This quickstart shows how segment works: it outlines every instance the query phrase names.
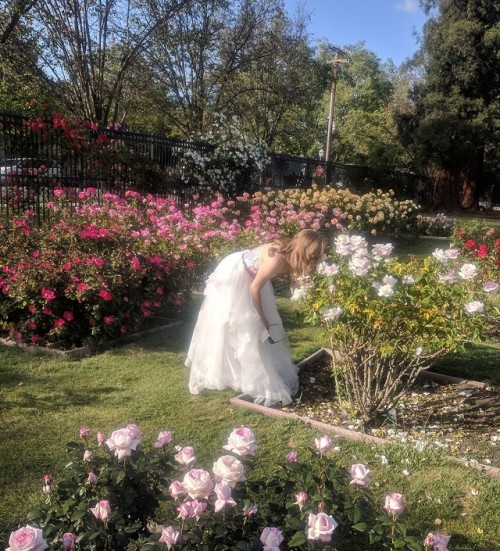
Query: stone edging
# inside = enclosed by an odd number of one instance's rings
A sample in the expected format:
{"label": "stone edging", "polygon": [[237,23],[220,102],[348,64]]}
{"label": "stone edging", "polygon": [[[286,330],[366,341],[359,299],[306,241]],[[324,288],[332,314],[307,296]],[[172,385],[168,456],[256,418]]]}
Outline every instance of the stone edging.
{"label": "stone edging", "polygon": [[[250,396],[245,394],[241,394],[229,400],[232,405],[252,410],[271,417],[293,419],[301,422],[310,427],[334,434],[347,439],[378,445],[387,445],[395,442],[369,435],[311,419],[307,417],[283,411],[279,408],[275,407],[271,407],[255,404]],[[425,371],[418,375],[433,380],[480,388],[491,387],[492,385],[476,381],[471,381],[455,377]],[[477,461],[469,461],[449,456],[446,456],[446,459],[478,470],[492,476],[500,476],[500,468],[478,463]],[[326,354],[331,355],[337,353],[328,348],[321,348],[297,364],[299,368],[317,360]]]}
{"label": "stone edging", "polygon": [[[90,356],[95,352],[94,348],[87,346],[66,350],[45,347],[23,343],[19,343],[11,339],[5,338],[0,338],[0,344],[7,346],[20,348],[29,352],[38,352],[47,353],[48,355],[65,357],[72,360],[79,360]],[[170,322],[169,323],[127,335],[122,336],[112,340],[102,343],[102,346],[106,348],[117,345],[124,344],[130,340],[140,337],[146,336],[160,332],[166,329],[174,327],[185,322],[182,320],[175,320],[167,318],[160,318]]]}

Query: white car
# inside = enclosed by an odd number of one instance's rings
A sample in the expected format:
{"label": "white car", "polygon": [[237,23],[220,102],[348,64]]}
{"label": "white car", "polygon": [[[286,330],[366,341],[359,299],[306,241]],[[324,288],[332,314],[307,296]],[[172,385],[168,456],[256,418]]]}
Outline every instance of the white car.
{"label": "white car", "polygon": [[30,158],[17,158],[6,160],[4,165],[0,166],[0,176],[37,176],[53,178],[54,177],[62,177],[62,170],[57,162],[40,159]]}

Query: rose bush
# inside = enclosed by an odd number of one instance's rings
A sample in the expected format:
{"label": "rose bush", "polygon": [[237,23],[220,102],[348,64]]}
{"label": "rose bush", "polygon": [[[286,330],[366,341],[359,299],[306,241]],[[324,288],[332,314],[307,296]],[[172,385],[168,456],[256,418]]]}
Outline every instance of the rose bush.
{"label": "rose bush", "polygon": [[[73,456],[59,482],[47,474],[43,476],[45,502],[29,515],[29,525],[12,531],[9,538],[9,551],[42,551],[46,549],[116,550],[149,549],[235,551],[283,551],[290,549],[332,551],[341,547],[356,551],[391,549],[422,551],[424,542],[412,535],[405,522],[405,499],[400,493],[386,495],[384,506],[371,494],[369,470],[364,464],[340,465],[336,447],[328,435],[319,436],[308,449],[283,451],[284,460],[269,480],[254,478],[251,462],[257,446],[253,432],[244,426],[234,430],[223,449],[230,446],[232,451],[221,456],[213,464],[212,474],[196,463],[187,465],[176,460],[170,431],[161,431],[147,451],[143,444],[143,434],[135,424],[115,430],[107,439],[100,431],[94,437],[90,429],[82,426],[80,441],[70,443],[67,448]],[[430,533],[425,539],[425,545],[436,550],[444,550],[451,536]],[[236,433],[239,446],[234,446]]]}
{"label": "rose bush", "polygon": [[366,423],[392,408],[400,397],[407,392],[420,372],[429,368],[436,359],[452,350],[460,349],[468,340],[482,338],[486,326],[497,321],[499,313],[485,298],[499,287],[487,278],[478,265],[463,260],[458,249],[439,249],[422,262],[415,259],[403,263],[391,257],[392,244],[375,243],[371,248],[362,236],[341,234],[334,240],[334,251],[330,258],[318,268],[318,273],[301,289],[297,290],[294,296],[304,304],[304,319],[324,325],[332,348],[340,353],[333,359],[333,372],[337,397],[343,407],[347,407],[353,416],[359,416]]}
{"label": "rose bush", "polygon": [[494,227],[489,225],[484,221],[465,221],[456,224],[452,237],[452,244],[460,250],[463,257],[468,259],[469,261],[477,263],[490,279],[497,282],[500,281],[500,234]]}

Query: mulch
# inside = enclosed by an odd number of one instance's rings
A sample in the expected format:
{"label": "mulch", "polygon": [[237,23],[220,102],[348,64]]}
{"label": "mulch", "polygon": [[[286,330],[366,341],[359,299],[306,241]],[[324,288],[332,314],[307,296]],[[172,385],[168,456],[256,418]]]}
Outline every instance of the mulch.
{"label": "mulch", "polygon": [[312,363],[302,365],[299,376],[300,384],[299,392],[292,403],[281,409],[312,419],[351,430],[359,431],[374,436],[416,446],[420,450],[431,447],[443,449],[447,455],[500,468],[500,394],[497,387],[478,387],[465,384],[430,380],[424,377],[419,378],[406,396],[394,407],[378,419],[376,423],[365,430],[361,420],[349,417],[341,408],[336,396],[331,371],[331,361],[324,357]]}

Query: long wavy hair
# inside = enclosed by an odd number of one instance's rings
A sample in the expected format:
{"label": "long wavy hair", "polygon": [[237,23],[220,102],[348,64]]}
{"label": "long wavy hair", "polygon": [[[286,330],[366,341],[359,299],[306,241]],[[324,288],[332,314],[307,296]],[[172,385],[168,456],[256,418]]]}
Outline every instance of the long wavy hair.
{"label": "long wavy hair", "polygon": [[291,274],[293,278],[310,275],[316,269],[317,265],[321,262],[326,250],[327,244],[325,237],[317,231],[309,229],[304,229],[295,235],[292,239],[287,242],[276,242],[273,247],[271,254],[274,254],[275,251],[281,253],[285,258],[290,268]]}

